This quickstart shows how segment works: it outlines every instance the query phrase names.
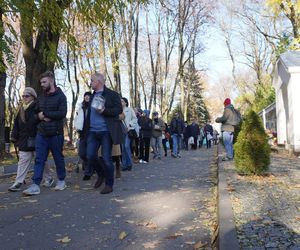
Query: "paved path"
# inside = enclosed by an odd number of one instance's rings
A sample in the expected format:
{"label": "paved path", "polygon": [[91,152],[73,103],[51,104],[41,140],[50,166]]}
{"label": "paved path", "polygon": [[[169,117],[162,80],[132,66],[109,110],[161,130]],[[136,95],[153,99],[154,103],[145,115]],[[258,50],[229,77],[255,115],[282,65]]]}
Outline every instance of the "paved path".
{"label": "paved path", "polygon": [[10,193],[6,191],[13,179],[2,179],[0,185],[0,235],[1,249],[151,249],[198,249],[203,245],[209,250],[213,230],[216,226],[216,205],[213,198],[215,189],[211,176],[210,164],[213,159],[213,150],[202,149],[195,151],[183,152],[181,159],[165,158],[160,161],[156,160],[149,163],[135,165],[133,171],[124,173],[121,179],[116,181],[113,194],[101,195],[92,188],[95,178],[91,181],[85,182],[81,180],[82,174],[77,174],[73,171],[68,174],[67,181],[68,187],[65,191],[57,192],[42,187],[40,196],[24,197],[19,193]]}

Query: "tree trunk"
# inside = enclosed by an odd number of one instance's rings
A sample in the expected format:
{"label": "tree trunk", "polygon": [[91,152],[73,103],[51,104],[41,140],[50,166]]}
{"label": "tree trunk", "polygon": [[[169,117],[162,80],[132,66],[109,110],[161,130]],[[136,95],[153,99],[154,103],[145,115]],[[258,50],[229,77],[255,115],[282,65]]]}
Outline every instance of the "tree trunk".
{"label": "tree trunk", "polygon": [[[21,5],[20,11],[21,19],[20,25],[21,37],[23,44],[23,54],[26,67],[25,80],[26,85],[34,88],[39,95],[42,91],[39,81],[39,75],[48,70],[53,72],[55,64],[58,60],[57,53],[57,49],[61,30],[57,27],[52,27],[53,18],[60,20],[61,28],[63,25],[63,10],[70,6],[71,0],[62,0],[49,4],[49,0],[43,1],[39,9],[40,19],[39,27],[34,27],[34,21],[31,14],[36,10],[37,6],[34,0],[28,0],[25,5],[23,2],[17,3]],[[34,38],[35,30],[38,30],[36,38],[35,47],[33,42]],[[55,13],[55,17],[48,13]]]}
{"label": "tree trunk", "polygon": [[[6,77],[6,68],[4,62],[4,57],[2,47],[0,50],[0,158],[1,156],[2,158],[5,153],[5,112],[6,108],[5,101],[5,97]],[[4,24],[2,19],[3,17],[3,10],[1,4],[0,7],[0,40],[3,45],[4,35]]]}
{"label": "tree trunk", "polygon": [[138,2],[137,5],[137,11],[135,23],[135,40],[134,49],[135,47],[134,54],[134,76],[133,74],[134,82],[134,107],[137,107],[138,101],[138,82],[137,78],[138,78],[137,74],[138,66],[138,50],[139,26],[139,11],[140,7]]}

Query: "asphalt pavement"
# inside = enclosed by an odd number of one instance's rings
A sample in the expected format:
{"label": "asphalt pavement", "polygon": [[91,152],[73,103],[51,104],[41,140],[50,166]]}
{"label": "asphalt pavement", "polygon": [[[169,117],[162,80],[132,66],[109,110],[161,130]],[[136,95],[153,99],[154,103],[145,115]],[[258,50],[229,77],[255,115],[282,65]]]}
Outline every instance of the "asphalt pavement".
{"label": "asphalt pavement", "polygon": [[[90,181],[82,181],[83,172],[76,173],[71,164],[68,164],[67,189],[63,191],[54,191],[53,189],[41,188],[41,194],[37,196],[25,197],[19,192],[11,193],[6,190],[13,181],[13,177],[0,179],[0,235],[1,249],[173,249],[211,249],[211,242],[217,223],[216,218],[215,185],[212,179],[211,164],[214,158],[212,149],[199,149],[195,151],[183,151],[181,159],[174,159],[169,156],[159,160],[152,160],[147,164],[135,164],[132,171],[122,172],[122,178],[115,181],[114,192],[107,195],[101,195],[99,192],[103,186],[96,190],[92,187],[97,177],[93,177]],[[29,176],[26,183],[30,183]]]}

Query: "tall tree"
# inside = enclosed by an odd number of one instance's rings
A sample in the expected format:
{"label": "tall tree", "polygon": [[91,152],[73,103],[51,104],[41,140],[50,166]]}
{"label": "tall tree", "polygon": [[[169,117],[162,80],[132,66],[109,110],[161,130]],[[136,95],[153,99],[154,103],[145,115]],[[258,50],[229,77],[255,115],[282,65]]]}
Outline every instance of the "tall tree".
{"label": "tall tree", "polygon": [[65,28],[64,17],[64,12],[73,0],[49,0],[37,1],[33,0],[21,1],[14,0],[15,5],[20,12],[21,20],[20,28],[23,47],[23,55],[26,66],[26,71],[25,78],[26,86],[30,86],[37,90],[38,93],[42,91],[39,82],[39,75],[47,70],[55,71],[54,70],[55,63],[59,62],[59,58],[57,54],[57,49],[61,32]]}
{"label": "tall tree", "polygon": [[4,52],[3,52],[6,48],[5,34],[4,25],[4,15],[5,7],[4,2],[3,0],[0,4],[0,157],[3,157],[5,150],[5,106],[6,108],[5,99],[6,75],[6,66],[4,60]]}

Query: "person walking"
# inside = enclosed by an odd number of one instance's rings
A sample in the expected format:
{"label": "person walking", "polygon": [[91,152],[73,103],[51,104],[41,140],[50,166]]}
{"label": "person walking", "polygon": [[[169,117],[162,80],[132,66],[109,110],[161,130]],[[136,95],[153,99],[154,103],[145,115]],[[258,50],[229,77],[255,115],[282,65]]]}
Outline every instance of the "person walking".
{"label": "person walking", "polygon": [[[79,135],[79,148],[78,152],[79,156],[82,161],[83,169],[85,171],[87,171],[87,159],[86,155],[87,141],[86,134],[87,136],[87,113],[91,95],[91,92],[85,92],[84,95],[84,99],[76,113],[76,116],[74,122],[74,126],[77,131]],[[90,176],[85,172],[83,179],[84,180],[89,180]]]}
{"label": "person walking", "polygon": [[149,161],[150,139],[151,140],[153,126],[152,121],[149,117],[149,112],[148,110],[144,110],[138,119],[138,123],[140,127],[139,135],[140,139],[140,143],[139,147],[140,153],[139,155],[140,163],[148,163]]}
{"label": "person walking", "polygon": [[[113,192],[114,176],[114,165],[112,159],[112,145],[115,144],[115,145],[124,143],[125,134],[119,115],[123,112],[120,95],[116,92],[106,87],[104,76],[100,73],[96,73],[91,76],[91,87],[94,91],[91,97],[90,104],[88,108],[87,120],[88,124],[87,145],[88,172],[90,177],[95,169],[98,175],[98,178],[95,185],[100,188],[105,176],[105,187],[101,190],[100,194],[107,194]],[[99,146],[102,146],[102,154],[104,165],[104,177],[100,168],[101,165],[97,164]]]}
{"label": "person walking", "polygon": [[123,121],[125,125],[128,132],[127,133],[125,137],[125,141],[122,145],[122,162],[123,168],[122,166],[122,171],[131,171],[133,163],[132,162],[132,154],[130,145],[131,143],[130,139],[129,134],[133,133],[137,134],[136,130],[135,130],[138,124],[136,115],[133,109],[129,107],[129,103],[127,99],[128,98],[122,97],[121,100],[122,105],[123,109],[124,119]]}
{"label": "person walking", "polygon": [[165,131],[163,131],[162,136],[162,143],[164,151],[164,156],[167,157],[168,153],[167,154],[169,147],[170,149],[170,140],[169,125],[168,127],[167,123],[165,123]]}
{"label": "person walking", "polygon": [[222,137],[226,152],[226,156],[222,159],[223,161],[232,160],[233,158],[233,146],[234,126],[230,123],[234,118],[234,108],[232,104],[231,103],[231,99],[227,97],[224,101],[224,109],[222,117],[218,117],[215,121],[218,123],[222,123],[221,127]]}
{"label": "person walking", "polygon": [[182,136],[183,131],[184,127],[184,123],[183,121],[179,116],[178,112],[176,112],[171,122],[170,127],[171,137],[172,135],[173,148],[172,157],[177,158],[181,158],[180,152]]}
{"label": "person walking", "polygon": [[[10,140],[14,143],[19,150],[19,157],[18,164],[17,173],[14,184],[8,188],[9,191],[14,192],[20,191],[21,186],[24,182],[30,167],[30,163],[34,157],[35,146],[36,128],[37,122],[34,116],[35,115],[36,103],[37,95],[34,89],[30,87],[26,87],[23,92],[22,99],[23,99],[18,112],[14,120],[13,127]],[[45,186],[53,184],[53,179],[49,175],[48,171],[45,171],[45,180],[44,182]]]}
{"label": "person walking", "polygon": [[67,111],[67,102],[66,97],[61,89],[56,86],[54,74],[48,71],[40,75],[40,83],[44,93],[38,98],[37,109],[37,113],[34,117],[38,120],[37,133],[35,141],[36,157],[35,156],[34,174],[32,178],[33,182],[27,189],[23,191],[23,194],[28,195],[35,195],[40,194],[40,184],[42,180],[45,164],[48,157],[49,151],[51,151],[56,166],[57,180],[54,190],[64,190],[66,187],[65,179],[66,175],[64,155],[63,156],[64,134],[64,121]]}
{"label": "person walking", "polygon": [[199,126],[196,122],[196,120],[195,118],[189,126],[190,136],[193,137],[194,141],[194,144],[192,144],[192,149],[196,150],[197,148],[198,142],[197,144],[198,138],[198,137],[200,134],[200,130]]}
{"label": "person walking", "polygon": [[156,159],[161,159],[162,153],[162,134],[164,130],[165,132],[165,123],[162,119],[158,117],[158,112],[153,112],[153,116],[152,123],[153,127],[151,141],[151,145],[154,154],[153,159],[158,158]]}
{"label": "person walking", "polygon": [[189,147],[188,140],[189,142],[190,132],[190,126],[189,126],[187,121],[185,121],[184,124],[183,135],[184,149],[188,151]]}
{"label": "person walking", "polygon": [[211,142],[213,138],[213,128],[211,124],[210,125],[210,120],[208,120],[204,128],[204,134],[205,136],[207,149],[210,148],[211,148]]}

